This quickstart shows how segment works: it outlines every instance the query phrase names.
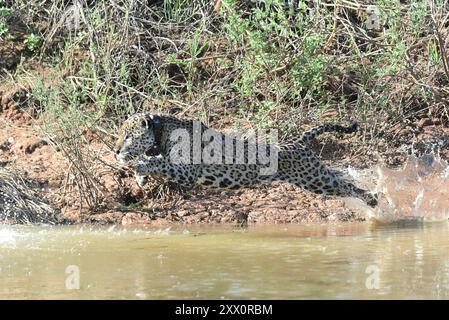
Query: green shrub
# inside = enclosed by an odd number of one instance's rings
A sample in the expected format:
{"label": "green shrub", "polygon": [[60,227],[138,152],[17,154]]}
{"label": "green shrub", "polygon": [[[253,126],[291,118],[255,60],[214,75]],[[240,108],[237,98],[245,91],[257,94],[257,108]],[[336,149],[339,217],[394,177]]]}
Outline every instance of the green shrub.
{"label": "green shrub", "polygon": [[39,36],[32,33],[25,37],[24,43],[30,51],[34,52],[40,49],[41,45],[42,45],[43,41],[42,37]]}

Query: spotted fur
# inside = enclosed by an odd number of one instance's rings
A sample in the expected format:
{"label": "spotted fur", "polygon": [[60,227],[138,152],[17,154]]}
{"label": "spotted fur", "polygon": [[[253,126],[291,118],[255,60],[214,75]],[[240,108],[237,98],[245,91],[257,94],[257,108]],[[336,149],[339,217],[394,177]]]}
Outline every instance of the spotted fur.
{"label": "spotted fur", "polygon": [[[260,170],[263,165],[258,162],[250,164],[246,154],[242,155],[245,160],[244,164],[193,164],[193,152],[189,163],[173,163],[170,159],[170,154],[177,142],[169,138],[174,130],[181,128],[186,129],[191,135],[194,130],[193,122],[168,116],[157,116],[146,113],[139,113],[129,118],[121,127],[115,149],[117,161],[134,168],[139,186],[144,183],[147,176],[157,175],[170,178],[181,184],[189,185],[196,184],[212,188],[238,189],[276,180],[286,181],[316,194],[357,197],[374,207],[377,203],[377,196],[357,187],[350,182],[340,178],[336,173],[326,167],[307,145],[315,137],[325,132],[353,133],[357,127],[356,123],[346,127],[338,125],[323,125],[306,132],[299,138],[278,147],[278,172],[268,175],[263,175]],[[202,143],[202,148],[220,140],[225,141],[226,135],[217,132],[220,139]],[[251,145],[250,141],[244,139],[245,151]],[[208,128],[201,123],[199,129],[203,132]],[[239,154],[232,155],[237,158]]]}

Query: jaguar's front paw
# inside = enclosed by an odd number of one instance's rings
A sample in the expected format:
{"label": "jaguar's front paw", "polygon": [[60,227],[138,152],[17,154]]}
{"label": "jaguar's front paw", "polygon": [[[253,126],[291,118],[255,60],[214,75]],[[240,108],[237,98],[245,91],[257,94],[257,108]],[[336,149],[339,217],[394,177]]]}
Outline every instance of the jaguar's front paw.
{"label": "jaguar's front paw", "polygon": [[137,185],[141,188],[143,188],[148,181],[148,177],[146,176],[136,175],[135,177]]}
{"label": "jaguar's front paw", "polygon": [[132,167],[134,169],[136,176],[144,176],[147,174],[145,174],[147,170],[147,165],[143,162],[145,161],[138,161],[133,164]]}

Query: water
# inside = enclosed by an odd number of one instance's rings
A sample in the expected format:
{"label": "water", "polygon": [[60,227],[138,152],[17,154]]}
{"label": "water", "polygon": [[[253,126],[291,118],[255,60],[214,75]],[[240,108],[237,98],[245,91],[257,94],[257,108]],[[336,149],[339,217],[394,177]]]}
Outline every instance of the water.
{"label": "water", "polygon": [[[130,229],[108,228],[20,226],[0,226],[0,298],[50,298],[67,299],[71,298],[166,299],[184,298],[213,299],[305,299],[428,298],[449,299],[449,223],[421,223],[395,223],[385,226],[363,223],[328,226],[312,225],[308,226],[282,225],[244,229],[228,227],[202,227],[171,229]],[[76,273],[79,271],[79,289],[69,289],[77,285]]]}
{"label": "water", "polygon": [[403,167],[396,169],[392,169],[385,166],[379,166],[374,170],[359,171],[350,169],[349,174],[368,190],[373,190],[381,195],[378,206],[373,209],[354,199],[345,199],[347,207],[364,212],[369,219],[382,223],[390,223],[398,220],[435,221],[447,221],[449,217],[449,164],[434,154],[426,154],[419,157],[411,155]]}
{"label": "water", "polygon": [[364,187],[382,194],[377,208],[373,209],[354,199],[346,199],[347,206],[365,214],[370,222],[338,225],[281,225],[249,228],[182,226],[164,229],[94,228],[90,227],[0,226],[0,298],[7,299],[19,298],[98,299],[102,298],[129,299],[354,299],[379,298],[383,299],[424,298],[449,299],[449,165],[435,156],[425,155],[420,157],[411,156],[404,167],[395,170],[380,166],[373,170],[361,171],[349,170],[349,174]]}

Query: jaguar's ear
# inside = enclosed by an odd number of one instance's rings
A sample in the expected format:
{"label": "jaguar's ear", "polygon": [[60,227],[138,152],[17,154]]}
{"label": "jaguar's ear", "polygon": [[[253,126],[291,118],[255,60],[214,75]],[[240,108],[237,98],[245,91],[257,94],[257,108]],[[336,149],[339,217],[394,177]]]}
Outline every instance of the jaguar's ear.
{"label": "jaguar's ear", "polygon": [[157,129],[161,124],[161,118],[158,116],[153,114],[149,114],[149,117],[148,115],[147,119],[151,124],[153,126]]}
{"label": "jaguar's ear", "polygon": [[159,116],[151,114],[148,114],[146,118],[146,119],[148,123],[148,128],[154,128],[154,130],[159,130],[161,125],[161,120]]}

